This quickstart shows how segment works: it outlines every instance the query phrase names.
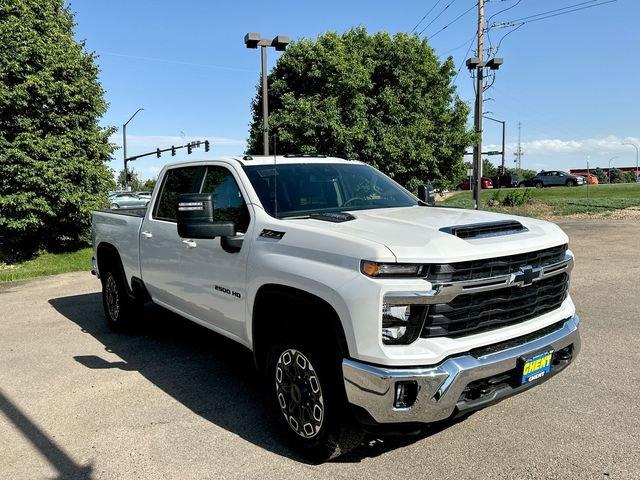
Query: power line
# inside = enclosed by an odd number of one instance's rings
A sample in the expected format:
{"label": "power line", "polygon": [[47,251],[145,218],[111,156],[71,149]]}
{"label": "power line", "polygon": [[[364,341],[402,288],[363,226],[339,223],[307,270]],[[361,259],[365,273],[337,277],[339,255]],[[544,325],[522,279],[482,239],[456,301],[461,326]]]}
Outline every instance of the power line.
{"label": "power line", "polygon": [[502,13],[514,8],[515,7],[519,4],[520,4],[522,0],[516,0],[518,1],[514,4],[495,13],[488,18],[487,23],[488,24],[494,18]]}
{"label": "power line", "polygon": [[509,35],[513,33],[520,28],[525,25],[525,23],[521,23],[521,24],[517,26],[512,30],[508,32],[504,35],[502,36],[497,45],[495,50],[494,55],[498,55],[497,54],[504,39]]}
{"label": "power line", "polygon": [[[566,10],[569,8],[576,7],[580,5],[584,5],[587,3],[591,3],[599,0],[590,0],[590,1],[554,10],[512,20],[493,24],[491,27],[502,28],[511,27],[528,23],[532,23],[538,21],[582,10],[596,7],[611,3],[618,1],[616,0],[609,0],[596,4],[583,6],[578,8],[574,8],[570,10]],[[558,13],[551,13],[553,12],[560,12]]]}
{"label": "power line", "polygon": [[436,7],[442,0],[437,0],[436,2],[427,12],[413,28],[412,28],[410,33],[413,33],[418,27],[425,19]]}
{"label": "power line", "polygon": [[452,83],[455,83],[456,80],[459,75],[460,72],[465,63],[466,59],[468,56],[471,49],[476,38],[477,33],[477,29],[476,31],[470,42],[469,46],[463,58],[455,76],[453,79]]}
{"label": "power line", "polygon": [[418,34],[418,35],[422,35],[425,30],[431,25],[449,8],[456,0],[452,0],[440,11],[441,12],[429,22]]}
{"label": "power line", "polygon": [[462,47],[467,45],[470,41],[472,41],[476,38],[476,34],[474,32],[474,35],[472,37],[460,44],[455,47],[452,48],[441,53],[441,55],[447,55],[447,54],[457,50]]}
{"label": "power line", "polygon": [[443,31],[468,13],[472,10],[475,9],[478,4],[479,3],[476,3],[466,11],[459,15],[453,20],[447,24],[435,33],[429,37],[431,39]]}

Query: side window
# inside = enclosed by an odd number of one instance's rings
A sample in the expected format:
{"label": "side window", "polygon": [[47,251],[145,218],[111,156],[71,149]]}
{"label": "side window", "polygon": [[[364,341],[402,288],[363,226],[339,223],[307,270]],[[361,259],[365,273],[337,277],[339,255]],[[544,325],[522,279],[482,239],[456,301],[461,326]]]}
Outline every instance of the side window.
{"label": "side window", "polygon": [[235,222],[238,232],[246,232],[250,218],[248,210],[239,188],[232,174],[226,167],[218,166],[208,166],[202,190],[202,193],[212,193],[214,205],[214,219],[220,221],[229,220]]}
{"label": "side window", "polygon": [[170,221],[177,221],[177,209],[178,195],[185,193],[199,193],[204,167],[183,167],[168,170],[164,178],[162,187],[157,200],[153,217],[155,219]]}

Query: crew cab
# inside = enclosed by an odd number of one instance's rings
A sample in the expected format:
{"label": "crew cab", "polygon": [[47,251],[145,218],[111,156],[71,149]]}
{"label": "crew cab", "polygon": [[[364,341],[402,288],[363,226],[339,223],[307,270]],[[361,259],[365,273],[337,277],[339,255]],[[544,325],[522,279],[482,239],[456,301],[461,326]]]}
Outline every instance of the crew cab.
{"label": "crew cab", "polygon": [[[332,458],[359,445],[364,431],[405,431],[469,413],[540,384],[570,365],[580,350],[579,322],[568,289],[573,260],[567,237],[557,225],[536,219],[460,209],[433,207],[369,165],[336,158],[286,155],[275,157],[230,157],[171,164],[163,168],[147,208],[93,212],[94,272],[101,281],[105,316],[112,329],[124,329],[142,315],[140,305],[148,300],[234,340],[251,350],[265,387],[265,397],[273,417],[292,446],[317,460]],[[548,415],[543,405],[532,405],[529,414]]]}

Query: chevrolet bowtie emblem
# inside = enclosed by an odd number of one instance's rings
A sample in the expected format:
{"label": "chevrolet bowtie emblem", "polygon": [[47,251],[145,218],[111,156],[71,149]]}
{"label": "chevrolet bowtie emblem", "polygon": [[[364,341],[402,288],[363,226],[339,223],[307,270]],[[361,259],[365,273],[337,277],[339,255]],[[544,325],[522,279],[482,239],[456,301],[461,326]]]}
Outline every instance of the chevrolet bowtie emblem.
{"label": "chevrolet bowtie emblem", "polygon": [[527,266],[523,267],[520,267],[519,272],[514,274],[512,284],[522,287],[528,286],[540,278],[541,272],[541,268],[534,268],[531,266]]}

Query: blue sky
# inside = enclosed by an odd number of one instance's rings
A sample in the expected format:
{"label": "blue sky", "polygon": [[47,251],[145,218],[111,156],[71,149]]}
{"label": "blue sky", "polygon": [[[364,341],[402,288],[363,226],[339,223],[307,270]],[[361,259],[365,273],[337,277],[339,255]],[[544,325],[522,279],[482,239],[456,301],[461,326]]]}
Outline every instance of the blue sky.
{"label": "blue sky", "polygon": [[[250,105],[259,77],[259,53],[244,47],[243,34],[252,30],[267,36],[285,33],[294,39],[311,38],[328,31],[340,32],[355,26],[365,26],[369,31],[408,32],[438,0],[403,0],[395,2],[352,0],[246,2],[143,0],[76,1],[69,4],[76,15],[76,36],[99,56],[100,76],[110,106],[101,123],[120,127],[139,106],[145,108],[128,127],[129,155],[190,140],[209,138],[214,145],[209,155],[243,153],[250,119]],[[505,62],[487,96],[485,107],[493,116],[507,121],[507,163],[513,165],[518,122],[522,122],[523,167],[537,170],[583,166],[589,156],[591,166],[606,166],[610,157],[617,156],[612,165],[635,164],[635,149],[620,145],[624,139],[640,142],[640,63],[636,58],[640,40],[640,1],[620,0],[614,3],[528,24],[504,39],[499,54]],[[474,9],[434,37],[436,32],[474,4],[476,0],[442,0],[420,26],[418,32],[450,3],[450,7],[422,34],[434,36],[430,42],[442,59],[451,54],[460,66],[477,25]],[[515,6],[492,21],[506,21],[578,3],[582,0],[494,0],[487,2],[487,17],[507,7]],[[135,166],[145,179],[155,176],[163,164],[185,155],[139,160]],[[469,75],[463,68],[456,81],[461,99],[472,102],[474,93]],[[500,125],[487,122],[484,140],[490,150],[500,143]],[[490,33],[494,46],[509,29],[494,28]],[[113,168],[121,168],[122,151],[118,149]],[[278,54],[270,49],[270,65],[275,64]],[[112,140],[121,145],[121,131]],[[205,156],[202,151],[191,156]]]}

